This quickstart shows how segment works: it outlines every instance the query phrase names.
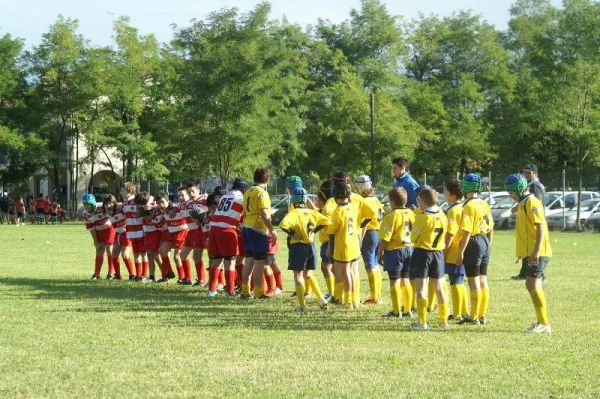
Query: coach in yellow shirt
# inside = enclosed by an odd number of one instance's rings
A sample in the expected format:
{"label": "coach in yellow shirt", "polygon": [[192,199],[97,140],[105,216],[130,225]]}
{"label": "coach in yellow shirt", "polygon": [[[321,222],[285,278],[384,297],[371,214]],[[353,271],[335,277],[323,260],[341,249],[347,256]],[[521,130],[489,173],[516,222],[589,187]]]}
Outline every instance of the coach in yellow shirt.
{"label": "coach in yellow shirt", "polygon": [[550,333],[552,329],[548,321],[546,300],[542,285],[541,277],[552,256],[547,224],[544,212],[544,207],[540,200],[530,193],[525,177],[519,174],[512,174],[506,178],[504,188],[518,204],[516,226],[516,254],[518,258],[522,259],[526,267],[526,287],[530,294],[535,310],[537,321],[527,331],[534,333]]}

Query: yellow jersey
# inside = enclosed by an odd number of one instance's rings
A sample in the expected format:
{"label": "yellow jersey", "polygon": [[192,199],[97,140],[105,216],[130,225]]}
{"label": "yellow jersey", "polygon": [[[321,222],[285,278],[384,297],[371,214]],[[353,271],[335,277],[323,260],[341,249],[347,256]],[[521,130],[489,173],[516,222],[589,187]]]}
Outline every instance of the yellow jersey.
{"label": "yellow jersey", "polygon": [[243,226],[264,233],[268,233],[268,229],[260,216],[260,211],[263,209],[267,209],[270,215],[271,205],[270,198],[268,192],[262,187],[258,185],[254,185],[247,190],[243,195],[243,204],[245,216]]}
{"label": "yellow jersey", "polygon": [[387,245],[384,249],[390,251],[413,246],[411,239],[411,231],[415,220],[415,216],[412,210],[405,208],[394,209],[383,217],[378,234],[380,239],[389,243]]}
{"label": "yellow jersey", "polygon": [[[334,201],[329,201],[332,199],[328,199],[330,200],[327,200],[323,207],[320,211],[322,215],[328,218],[330,218],[337,207],[337,203]],[[329,242],[329,235],[327,229],[322,229],[319,233],[319,239],[322,244],[325,244]]]}
{"label": "yellow jersey", "polygon": [[463,211],[460,226],[460,230],[470,233],[472,236],[483,235],[490,233],[494,225],[493,219],[489,205],[484,201],[478,198],[472,198],[466,200],[463,204]]}
{"label": "yellow jersey", "polygon": [[377,217],[373,219],[367,224],[366,229],[369,230],[379,230],[380,226],[383,216],[383,209],[384,209],[383,205],[378,198],[374,196],[364,197],[364,204],[371,209],[374,209],[377,213]]}
{"label": "yellow jersey", "polygon": [[327,226],[331,224],[331,220],[316,210],[305,208],[292,208],[280,223],[280,227],[287,232],[292,233],[290,237],[290,244],[300,243],[309,244],[314,243],[314,229],[319,226]]}
{"label": "yellow jersey", "polygon": [[458,202],[449,207],[446,212],[447,220],[448,221],[447,234],[454,235],[449,247],[446,248],[446,253],[445,257],[446,263],[452,264],[456,264],[459,251],[460,243],[462,236],[460,228],[463,209],[462,203]]}
{"label": "yellow jersey", "polygon": [[411,238],[415,248],[418,248],[431,251],[437,251],[445,249],[445,244],[444,235],[447,230],[447,216],[436,206],[425,210],[415,210],[415,220],[411,234]]}
{"label": "yellow jersey", "polygon": [[[350,205],[356,213],[358,215],[356,220],[355,220],[357,228],[360,230],[363,222],[367,219],[371,221],[378,218],[378,212],[376,208],[372,206],[371,202],[366,202],[364,198],[360,195],[355,193],[351,193],[349,200]],[[331,198],[326,201],[325,207],[329,205],[330,206],[337,207],[337,203],[335,202],[335,198]]]}
{"label": "yellow jersey", "polygon": [[332,256],[335,261],[345,262],[349,262],[358,258],[361,255],[359,238],[360,234],[360,226],[357,221],[358,217],[356,210],[351,203],[345,203],[337,206],[331,217],[331,223],[328,228],[328,233],[334,236],[334,252]]}
{"label": "yellow jersey", "polygon": [[536,225],[543,225],[544,232],[541,243],[539,256],[548,257],[552,257],[552,251],[549,240],[549,235],[547,223],[545,217],[544,207],[539,199],[537,199],[534,195],[530,194],[519,202],[517,210],[516,227],[516,255],[520,258],[525,258],[531,255],[535,247],[536,239]]}

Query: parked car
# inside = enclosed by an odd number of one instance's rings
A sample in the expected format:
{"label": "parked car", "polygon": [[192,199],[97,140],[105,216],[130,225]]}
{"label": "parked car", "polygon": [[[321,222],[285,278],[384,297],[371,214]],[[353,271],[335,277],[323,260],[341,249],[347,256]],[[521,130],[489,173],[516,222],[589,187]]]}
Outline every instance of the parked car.
{"label": "parked car", "polygon": [[587,230],[593,231],[600,232],[600,212],[596,211],[595,213],[588,218],[586,223],[585,226]]}
{"label": "parked car", "polygon": [[[581,225],[585,226],[587,219],[594,214],[600,213],[600,198],[583,201],[581,202],[580,213],[580,219]],[[577,207],[575,207],[565,212],[564,217],[565,225],[567,229],[573,229],[576,227]],[[558,229],[563,228],[563,214],[562,213],[556,213],[546,218],[550,229]]]}
{"label": "parked car", "polygon": [[[547,219],[551,216],[559,213],[561,217],[561,228],[562,226],[562,216],[563,208],[567,211],[576,206],[577,202],[577,191],[569,191],[565,192],[565,200],[563,200],[563,195],[562,191],[552,191],[546,193],[544,198],[545,206],[545,215]],[[600,193],[592,191],[582,191],[582,202],[587,200],[600,198]],[[516,214],[513,214],[509,219],[509,227],[514,228],[516,221]]]}
{"label": "parked car", "polygon": [[498,201],[507,198],[511,198],[510,197],[507,191],[491,192],[491,193],[487,191],[480,193],[479,198],[486,201],[492,206]]}
{"label": "parked car", "polygon": [[[272,202],[271,219],[274,224],[279,224],[288,212],[289,208],[289,203],[290,197],[286,196],[277,202]],[[312,194],[308,194],[308,198],[314,203],[316,202],[316,195]]]}
{"label": "parked car", "polygon": [[498,229],[508,229],[510,225],[509,223],[509,219],[512,214],[511,210],[516,203],[508,194],[505,196],[495,197],[495,203],[490,206],[495,228]]}

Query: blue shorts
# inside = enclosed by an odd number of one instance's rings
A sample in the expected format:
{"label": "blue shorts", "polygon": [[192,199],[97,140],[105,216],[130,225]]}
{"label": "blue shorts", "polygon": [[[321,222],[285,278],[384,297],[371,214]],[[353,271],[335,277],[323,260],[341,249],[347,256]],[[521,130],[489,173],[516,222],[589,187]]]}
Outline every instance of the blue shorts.
{"label": "blue shorts", "polygon": [[389,272],[396,272],[398,273],[404,270],[409,270],[410,268],[411,259],[413,248],[399,248],[401,249],[391,250],[392,251],[384,250],[383,253],[383,259],[384,271]]}
{"label": "blue shorts", "polygon": [[294,244],[290,244],[289,248],[288,259],[288,270],[298,271],[309,270],[315,270],[316,264],[316,249],[314,245],[315,244],[296,243]]}
{"label": "blue shorts", "polygon": [[377,252],[379,244],[379,238],[377,230],[368,230],[365,235],[362,242],[361,248],[361,252],[363,260],[365,264],[365,268],[368,270],[378,267],[377,258]]}
{"label": "blue shorts", "polygon": [[456,266],[455,264],[447,263],[445,265],[445,274],[465,275],[465,267],[463,266]]}
{"label": "blue shorts", "polygon": [[484,234],[471,237],[465,249],[463,261],[465,268],[467,277],[476,277],[480,275],[487,275],[487,269],[490,259],[490,246],[489,239]]}
{"label": "blue shorts", "polygon": [[244,245],[245,253],[247,257],[253,258],[257,260],[264,260],[269,249],[269,236],[263,233],[257,231],[250,228],[244,227],[242,230]]}
{"label": "blue shorts", "polygon": [[443,251],[432,251],[419,248],[415,248],[411,258],[410,279],[422,279],[429,278],[440,279],[444,277],[445,271],[445,264]]}
{"label": "blue shorts", "polygon": [[529,265],[527,259],[523,259],[522,262],[525,268],[526,277],[541,278],[543,277],[545,268],[547,267],[550,261],[550,257],[540,257],[537,265]]}
{"label": "blue shorts", "polygon": [[327,256],[327,252],[329,245],[329,243],[322,243],[320,247],[320,256],[323,263],[327,264],[331,264],[333,263],[333,259],[332,258]]}

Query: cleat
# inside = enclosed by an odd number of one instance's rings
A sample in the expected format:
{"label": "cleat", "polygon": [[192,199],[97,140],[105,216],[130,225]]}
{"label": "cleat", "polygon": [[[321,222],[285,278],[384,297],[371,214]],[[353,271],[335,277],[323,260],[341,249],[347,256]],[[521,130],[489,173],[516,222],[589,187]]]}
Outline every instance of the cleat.
{"label": "cleat", "polygon": [[536,334],[547,333],[551,333],[552,331],[551,327],[552,326],[539,323],[533,328],[528,332]]}
{"label": "cleat", "polygon": [[403,318],[410,319],[414,319],[414,315],[412,311],[406,313],[402,313],[401,317]]}
{"label": "cleat", "polygon": [[164,277],[167,281],[171,279],[175,278],[175,273],[173,272],[169,272],[171,273],[167,273],[165,277]]}
{"label": "cleat", "polygon": [[108,274],[106,278],[107,280],[111,281],[115,279],[115,276],[112,274]]}
{"label": "cleat", "polygon": [[148,283],[152,281],[149,278],[145,277],[141,277],[139,281],[142,283]]}
{"label": "cleat", "polygon": [[479,320],[474,320],[469,317],[465,317],[459,322],[457,323],[460,325],[478,325],[480,324]]}
{"label": "cleat", "polygon": [[327,310],[328,306],[328,303],[324,298],[320,300],[318,304],[321,310]]}
{"label": "cleat", "polygon": [[427,323],[423,324],[422,324],[417,321],[418,322],[414,322],[411,326],[412,329],[417,330],[423,331],[428,330],[428,326]]}
{"label": "cleat", "polygon": [[148,279],[152,282],[156,282],[156,279],[154,275],[150,275]]}
{"label": "cleat", "polygon": [[372,298],[369,298],[362,302],[363,305],[374,305],[378,304],[378,301]]}
{"label": "cleat", "polygon": [[276,287],[274,291],[274,295],[279,295],[284,293],[284,290],[279,288],[280,287]]}
{"label": "cleat", "polygon": [[537,328],[537,326],[541,323],[536,322],[534,323],[533,323],[528,327],[526,331],[529,332],[530,332],[536,328]]}
{"label": "cleat", "polygon": [[192,281],[190,280],[181,280],[181,284],[180,285],[192,286]]}
{"label": "cleat", "polygon": [[115,275],[114,278],[114,280],[122,280],[122,276],[118,275]]}
{"label": "cleat", "polygon": [[438,323],[438,326],[443,330],[449,330],[449,326],[447,322],[445,323]]}
{"label": "cleat", "polygon": [[259,298],[259,299],[264,300],[271,299],[272,297],[273,296],[268,294],[270,293],[266,293],[262,295]]}
{"label": "cleat", "polygon": [[459,321],[463,318],[460,317],[457,317],[453,315],[449,315],[447,320],[450,321]]}
{"label": "cleat", "polygon": [[270,297],[275,296],[275,292],[276,291],[273,290],[265,292],[265,295]]}
{"label": "cleat", "polygon": [[329,293],[328,292],[325,296],[325,300],[327,300],[327,302],[331,302],[332,298],[333,300],[333,295]]}
{"label": "cleat", "polygon": [[297,295],[298,294],[294,291],[293,293],[292,291],[291,297],[296,297]]}
{"label": "cleat", "polygon": [[482,325],[486,325],[488,322],[486,318],[485,317],[481,317],[480,319],[479,317],[479,323]]}
{"label": "cleat", "polygon": [[332,304],[338,305],[342,302],[334,297],[332,297],[328,302]]}
{"label": "cleat", "polygon": [[210,298],[214,298],[217,297],[218,294],[217,291],[208,291],[207,295],[209,299]]}
{"label": "cleat", "polygon": [[382,316],[382,317],[389,318],[403,318],[401,317],[403,316],[398,313],[392,312],[394,311],[389,311],[389,312],[383,315]]}
{"label": "cleat", "polygon": [[137,275],[134,279],[135,282],[142,282],[143,278],[138,276]]}
{"label": "cleat", "polygon": [[93,274],[91,278],[91,280],[99,280],[100,278],[98,275],[94,274]]}
{"label": "cleat", "polygon": [[299,313],[303,313],[305,312],[305,308],[300,306],[296,306],[295,308],[294,306],[294,312]]}
{"label": "cleat", "polygon": [[225,286],[224,285],[219,283],[217,286],[217,292],[221,292],[223,291]]}
{"label": "cleat", "polygon": [[131,281],[135,281],[136,277],[135,275],[129,275],[128,279]]}
{"label": "cleat", "polygon": [[240,297],[241,300],[248,300],[254,298],[252,297],[254,296],[250,295],[241,294]]}
{"label": "cleat", "polygon": [[[198,285],[202,288],[206,286],[207,286],[208,283],[206,281],[202,280],[200,280],[199,282],[198,280]],[[189,285],[191,285],[190,283]],[[191,281],[190,282],[191,284]]]}

